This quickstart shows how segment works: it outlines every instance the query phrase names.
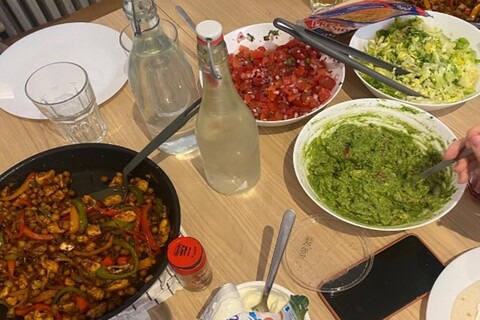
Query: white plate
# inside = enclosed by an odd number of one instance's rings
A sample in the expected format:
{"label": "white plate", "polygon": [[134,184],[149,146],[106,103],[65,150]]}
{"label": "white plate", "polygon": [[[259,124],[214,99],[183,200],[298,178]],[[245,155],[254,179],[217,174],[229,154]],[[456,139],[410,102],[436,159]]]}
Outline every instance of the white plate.
{"label": "white plate", "polygon": [[91,23],[66,23],[42,29],[27,36],[16,42],[0,55],[0,108],[12,114],[23,118],[34,119],[46,119],[25,95],[24,86],[27,79],[33,71],[46,64],[57,61],[65,61],[74,62],[84,67],[89,75],[91,83],[96,95],[98,104],[103,103],[117,92],[127,80],[126,70],[127,56],[119,43],[119,32],[102,25]]}
{"label": "white plate", "polygon": [[[242,27],[230,32],[224,36],[224,39],[229,53],[238,53],[239,47],[243,46],[253,50],[263,45],[266,49],[273,50],[278,46],[286,43],[294,38],[290,35],[280,30],[271,23],[261,23]],[[331,76],[336,80],[336,86],[331,90],[331,94],[329,98],[315,109],[299,117],[285,120],[271,121],[266,121],[258,120],[256,121],[259,126],[270,127],[274,127],[288,125],[294,123],[311,116],[321,110],[332,101],[339,92],[343,84],[345,76],[345,68],[344,64],[326,56],[325,60],[327,67],[331,72]],[[268,35],[270,31],[278,31],[278,35],[272,37],[268,39],[263,38]],[[252,36],[254,40],[249,40],[248,35]],[[200,71],[200,82],[202,78]]]}
{"label": "white plate", "polygon": [[426,315],[426,320],[450,320],[450,318],[456,297],[467,287],[480,280],[480,247],[469,250],[462,254],[455,259],[444,269],[435,282],[428,299]]}

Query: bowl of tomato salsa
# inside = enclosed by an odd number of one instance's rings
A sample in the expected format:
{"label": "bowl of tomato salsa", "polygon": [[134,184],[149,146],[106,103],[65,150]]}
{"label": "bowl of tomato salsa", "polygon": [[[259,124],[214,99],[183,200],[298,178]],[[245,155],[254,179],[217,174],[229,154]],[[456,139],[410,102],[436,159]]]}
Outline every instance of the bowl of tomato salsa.
{"label": "bowl of tomato salsa", "polygon": [[260,126],[281,126],[290,124],[306,118],[323,109],[339,92],[343,83],[345,75],[345,68],[343,64],[327,56],[315,49],[295,39],[288,34],[274,27],[272,23],[261,23],[240,28],[229,33],[224,36],[229,54],[229,63],[232,79],[238,92],[251,111]]}

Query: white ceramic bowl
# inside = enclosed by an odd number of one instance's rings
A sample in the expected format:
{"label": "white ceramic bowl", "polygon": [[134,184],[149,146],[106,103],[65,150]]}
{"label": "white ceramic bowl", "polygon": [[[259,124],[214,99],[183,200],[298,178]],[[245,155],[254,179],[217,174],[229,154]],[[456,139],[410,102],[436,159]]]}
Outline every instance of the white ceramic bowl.
{"label": "white ceramic bowl", "polygon": [[[435,147],[441,152],[456,138],[449,128],[430,114],[418,108],[408,104],[392,100],[376,99],[357,99],[332,106],[313,117],[302,129],[294,145],[293,160],[296,175],[302,187],[309,197],[321,208],[333,216],[348,223],[369,229],[388,231],[400,231],[419,227],[430,223],[440,218],[449,212],[459,201],[465,189],[465,185],[458,185],[452,176],[452,185],[455,191],[448,202],[440,209],[432,213],[430,218],[410,224],[385,226],[377,225],[371,225],[348,218],[334,211],[321,201],[308,182],[307,175],[306,161],[303,150],[309,143],[325,130],[335,130],[337,124],[344,123],[357,123],[358,115],[367,116],[367,121],[364,116],[360,121],[364,121],[382,126],[398,128],[396,124],[398,120],[420,131],[410,133],[420,144],[424,141],[431,141]],[[390,119],[394,119],[393,123]]]}
{"label": "white ceramic bowl", "polygon": [[[467,39],[470,43],[470,47],[477,52],[477,59],[480,59],[480,30],[475,27],[471,24],[454,16],[432,11],[427,12],[433,17],[426,17],[418,16],[422,19],[429,25],[436,27],[442,30],[444,34],[453,40],[463,37]],[[472,99],[480,95],[480,80],[477,81],[476,92],[465,97],[463,100],[450,103],[436,103],[416,101],[408,101],[399,99],[386,94],[372,86],[360,76],[359,72],[355,70],[356,74],[368,89],[377,97],[397,100],[407,102],[429,112],[437,111],[442,109],[459,106]],[[350,42],[350,46],[359,50],[365,51],[368,41],[374,38],[377,31],[382,29],[386,29],[392,24],[394,19],[391,19],[372,24],[361,28],[356,31],[352,37]],[[405,16],[400,19],[409,19],[414,16]],[[480,71],[480,63],[478,67]]]}
{"label": "white ceramic bowl", "polygon": [[[245,298],[246,294],[250,295],[250,302],[256,301],[257,298],[259,304],[261,299],[262,293],[265,286],[265,281],[252,281],[243,283],[237,285],[237,289],[245,304]],[[277,284],[273,284],[271,295],[278,295],[284,297],[285,300],[288,301],[290,296],[294,294],[291,291]],[[308,311],[305,317],[305,320],[311,320]],[[244,307],[249,308],[257,304],[255,303],[249,306],[248,302]],[[311,300],[309,306],[311,306],[312,302]]]}
{"label": "white ceramic bowl", "polygon": [[[224,37],[227,47],[229,53],[237,53],[240,45],[253,49],[263,46],[267,49],[273,49],[279,45],[284,44],[293,39],[293,37],[286,33],[278,29],[271,23],[261,23],[259,24],[251,25],[237,29],[225,35]],[[331,70],[331,75],[337,82],[336,86],[332,89],[330,98],[310,112],[299,117],[285,120],[273,121],[265,121],[257,120],[257,124],[260,126],[265,126],[269,127],[280,126],[291,124],[306,118],[314,114],[324,108],[339,92],[344,81],[345,75],[345,69],[344,65],[326,56],[327,69]],[[264,36],[268,35],[271,30],[278,30],[278,36],[274,36],[272,40],[264,40]],[[247,33],[254,37],[254,41],[249,41],[247,38]]]}

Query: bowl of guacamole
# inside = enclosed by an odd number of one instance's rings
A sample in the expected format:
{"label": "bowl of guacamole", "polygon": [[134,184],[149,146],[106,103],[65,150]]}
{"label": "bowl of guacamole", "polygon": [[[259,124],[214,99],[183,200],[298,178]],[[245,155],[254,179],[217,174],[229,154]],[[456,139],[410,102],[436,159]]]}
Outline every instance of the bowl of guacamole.
{"label": "bowl of guacamole", "polygon": [[442,153],[456,137],[448,127],[435,117],[419,108],[402,102],[384,99],[357,99],[338,104],[323,111],[314,117],[304,126],[295,142],[293,160],[296,175],[303,189],[314,202],[327,212],[339,219],[354,225],[375,230],[399,231],[419,227],[435,221],[450,211],[460,200],[466,185],[458,185],[453,171],[449,168],[427,178],[421,178],[420,173],[442,160]]}

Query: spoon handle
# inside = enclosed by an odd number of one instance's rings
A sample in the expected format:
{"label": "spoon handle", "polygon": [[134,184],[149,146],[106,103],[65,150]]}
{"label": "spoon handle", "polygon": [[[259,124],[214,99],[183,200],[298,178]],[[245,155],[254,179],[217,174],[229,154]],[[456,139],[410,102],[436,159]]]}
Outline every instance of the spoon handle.
{"label": "spoon handle", "polygon": [[263,296],[269,295],[271,290],[281,261],[289,238],[295,219],[296,215],[295,211],[291,209],[287,209],[284,214],[282,220],[273,255],[263,294]]}
{"label": "spoon handle", "polygon": [[177,5],[178,6],[175,6],[176,11],[180,14],[180,15],[190,27],[194,32],[196,28],[195,22],[194,24],[193,20],[190,17],[182,7]]}

